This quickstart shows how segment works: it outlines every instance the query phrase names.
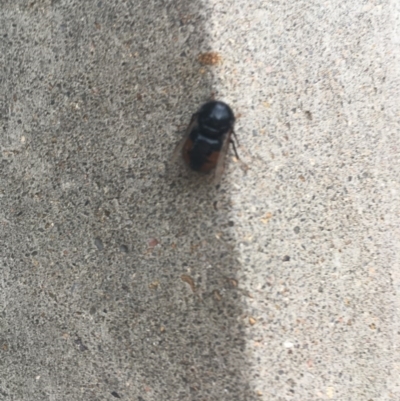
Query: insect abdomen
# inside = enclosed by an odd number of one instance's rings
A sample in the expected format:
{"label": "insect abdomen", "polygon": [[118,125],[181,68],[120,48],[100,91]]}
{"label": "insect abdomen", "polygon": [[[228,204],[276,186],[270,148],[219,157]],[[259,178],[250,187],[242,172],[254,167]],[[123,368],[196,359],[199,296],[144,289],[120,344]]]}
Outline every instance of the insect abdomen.
{"label": "insect abdomen", "polygon": [[201,141],[197,141],[190,152],[190,166],[193,170],[198,171],[207,171],[213,167],[208,165],[210,164],[210,157],[214,152],[212,146],[208,142],[200,140]]}

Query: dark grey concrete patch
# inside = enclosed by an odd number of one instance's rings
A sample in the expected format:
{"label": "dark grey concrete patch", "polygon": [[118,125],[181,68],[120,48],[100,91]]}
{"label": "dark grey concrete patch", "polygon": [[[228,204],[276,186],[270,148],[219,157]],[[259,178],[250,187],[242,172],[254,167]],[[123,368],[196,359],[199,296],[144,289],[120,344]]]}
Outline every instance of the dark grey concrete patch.
{"label": "dark grey concrete patch", "polygon": [[[248,385],[244,337],[241,320],[243,299],[235,283],[239,266],[234,249],[233,229],[229,223],[229,193],[222,189],[218,192],[204,180],[188,174],[180,165],[168,166],[170,154],[192,112],[209,97],[212,90],[211,74],[197,63],[197,52],[210,49],[204,23],[211,17],[198,2],[172,1],[60,1],[2,2],[0,17],[0,46],[1,84],[0,103],[2,142],[0,185],[1,231],[0,388],[6,400],[108,400],[116,398],[135,400],[244,400],[253,397]],[[186,278],[193,280],[194,293]]]}

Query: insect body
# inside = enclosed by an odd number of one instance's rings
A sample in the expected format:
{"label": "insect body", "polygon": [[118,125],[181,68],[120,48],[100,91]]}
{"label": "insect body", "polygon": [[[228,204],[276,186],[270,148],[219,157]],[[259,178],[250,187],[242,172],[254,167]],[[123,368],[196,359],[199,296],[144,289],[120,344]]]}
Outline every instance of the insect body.
{"label": "insect body", "polygon": [[176,148],[173,157],[175,160],[182,151],[183,158],[186,163],[192,170],[207,173],[215,169],[215,180],[218,181],[223,171],[225,157],[231,142],[237,157],[236,149],[231,137],[234,133],[233,129],[235,120],[234,114],[228,105],[220,101],[211,101],[204,104],[197,113],[193,115],[190,123],[183,138]]}

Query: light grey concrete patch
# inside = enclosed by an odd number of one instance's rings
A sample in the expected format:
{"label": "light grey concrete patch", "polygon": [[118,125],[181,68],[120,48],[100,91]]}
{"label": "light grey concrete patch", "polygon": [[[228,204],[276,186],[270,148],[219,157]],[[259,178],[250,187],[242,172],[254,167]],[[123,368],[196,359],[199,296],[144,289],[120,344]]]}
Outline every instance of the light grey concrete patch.
{"label": "light grey concrete patch", "polygon": [[225,61],[218,70],[217,90],[228,97],[242,116],[239,121],[238,134],[246,150],[245,157],[252,167],[244,177],[237,168],[231,174],[232,213],[241,263],[239,287],[249,292],[247,314],[249,322],[246,338],[253,362],[251,385],[263,400],[380,400],[399,399],[398,375],[399,313],[398,293],[399,189],[399,45],[396,41],[399,13],[396,3],[330,1],[256,2],[214,2],[212,41]]}
{"label": "light grey concrete patch", "polygon": [[[399,238],[399,60],[398,5],[393,2],[291,2],[211,0],[206,3],[178,1],[24,1],[0,3],[0,119],[1,139],[0,208],[0,399],[10,400],[228,400],[399,400]],[[167,162],[184,124],[212,91],[231,104],[238,115],[239,153],[251,169],[246,173],[232,161],[220,189],[216,190],[204,179],[188,173],[180,164],[172,166]],[[196,59],[200,51],[217,50],[223,61],[216,67],[202,67]]]}

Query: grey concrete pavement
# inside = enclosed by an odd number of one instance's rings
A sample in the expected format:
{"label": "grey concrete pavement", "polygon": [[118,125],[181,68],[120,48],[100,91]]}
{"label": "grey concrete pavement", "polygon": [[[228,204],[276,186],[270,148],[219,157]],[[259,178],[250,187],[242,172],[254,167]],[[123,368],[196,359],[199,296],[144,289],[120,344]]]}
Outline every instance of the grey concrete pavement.
{"label": "grey concrete pavement", "polygon": [[[399,314],[399,171],[400,7],[394,2],[291,2],[212,0],[207,2],[163,1],[42,1],[0,2],[0,110],[1,132],[0,213],[0,400],[256,400],[302,400],[379,401],[400,399]],[[238,116],[239,153],[250,168],[246,173],[231,159],[220,189],[169,161],[171,152],[192,112],[213,93],[231,104]],[[216,66],[202,66],[197,59],[200,52],[217,51],[222,60]]]}

